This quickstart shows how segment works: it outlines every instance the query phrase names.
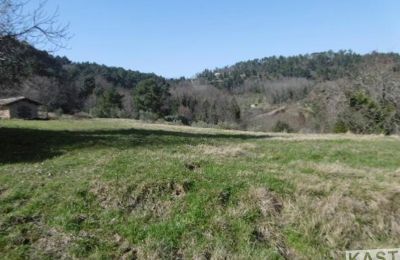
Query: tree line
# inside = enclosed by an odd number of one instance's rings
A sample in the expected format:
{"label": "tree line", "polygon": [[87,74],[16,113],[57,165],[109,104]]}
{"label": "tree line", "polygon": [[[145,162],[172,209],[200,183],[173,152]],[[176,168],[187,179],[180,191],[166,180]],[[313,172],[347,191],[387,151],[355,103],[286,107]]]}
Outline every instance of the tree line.
{"label": "tree line", "polygon": [[162,120],[175,123],[204,125],[268,131],[289,131],[383,133],[387,134],[399,132],[400,104],[400,55],[396,53],[373,53],[361,55],[348,50],[335,52],[331,51],[286,57],[282,56],[275,56],[241,62],[226,67],[203,71],[193,78],[167,79],[152,73],[145,73],[92,63],[75,63],[65,57],[53,56],[45,49],[39,50],[40,46],[62,47],[68,36],[68,26],[59,23],[57,13],[51,14],[44,13],[44,2],[31,12],[24,12],[27,1],[11,0],[0,0],[0,96],[25,95],[46,104],[51,112],[74,114],[83,113],[95,117],[113,117],[134,118],[146,120]]}

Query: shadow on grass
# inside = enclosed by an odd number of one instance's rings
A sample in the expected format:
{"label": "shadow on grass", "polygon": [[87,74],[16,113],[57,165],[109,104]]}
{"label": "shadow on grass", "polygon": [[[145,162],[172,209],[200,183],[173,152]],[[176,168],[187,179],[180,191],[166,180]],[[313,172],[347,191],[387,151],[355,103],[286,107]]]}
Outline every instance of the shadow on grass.
{"label": "shadow on grass", "polygon": [[185,144],[191,144],[210,143],[219,140],[242,140],[266,138],[270,136],[256,136],[241,134],[213,134],[191,133],[157,130],[133,129],[109,130],[77,131],[59,131],[21,128],[0,128],[0,164],[7,164],[25,162],[38,162],[58,156],[75,149],[93,147],[105,148],[109,147],[121,149],[126,149],[138,146],[163,146]]}

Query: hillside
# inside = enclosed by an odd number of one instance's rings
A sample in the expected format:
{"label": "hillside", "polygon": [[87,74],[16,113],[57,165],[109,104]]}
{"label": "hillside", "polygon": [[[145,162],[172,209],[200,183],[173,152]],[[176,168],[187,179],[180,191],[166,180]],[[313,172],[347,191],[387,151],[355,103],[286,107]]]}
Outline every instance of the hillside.
{"label": "hillside", "polygon": [[[104,99],[105,93],[119,93],[123,96],[128,96],[121,101],[121,107],[124,102],[124,109],[129,112],[131,101],[131,93],[133,88],[140,82],[144,80],[153,79],[160,83],[166,80],[152,73],[143,73],[116,67],[111,67],[90,62],[80,63],[73,62],[65,57],[54,56],[48,52],[39,50],[24,42],[10,38],[6,40],[3,39],[0,48],[0,53],[6,53],[6,58],[0,61],[0,97],[4,97],[16,95],[26,95],[49,106],[50,111],[61,110],[62,112],[71,114],[81,111],[89,112],[96,108],[96,104]],[[12,52],[8,51],[11,47],[12,46]]]}
{"label": "hillside", "polygon": [[[288,131],[319,132],[344,132],[349,131],[357,133],[398,133],[400,109],[400,55],[395,53],[373,53],[361,55],[348,51],[326,52],[286,57],[270,57],[242,62],[223,68],[212,70],[206,70],[198,74],[195,80],[190,83],[190,87],[195,88],[201,85],[209,85],[234,97],[240,105],[242,115],[241,128],[248,129],[266,131],[283,128]],[[281,109],[281,113],[271,113],[277,109]]]}
{"label": "hillside", "polygon": [[348,132],[368,134],[394,134],[400,132],[400,55],[395,53],[373,53],[362,55],[348,51],[326,52],[286,57],[270,57],[242,62],[223,68],[212,70],[205,70],[192,79],[166,79],[151,73],[144,73],[92,63],[74,63],[64,57],[56,57],[44,51],[40,51],[25,43],[10,39],[6,42],[14,47],[14,53],[7,52],[7,44],[0,46],[0,52],[9,54],[5,60],[0,60],[0,96],[24,95],[48,105],[50,112],[73,114],[85,112],[87,116],[106,118],[132,118],[150,121],[167,121],[180,124],[258,131],[330,133],[334,132],[341,133]]}
{"label": "hillside", "polygon": [[182,258],[219,259],[225,258],[264,259],[321,259],[342,257],[343,250],[359,248],[395,248],[400,242],[399,202],[400,144],[397,137],[342,135],[269,134],[146,124],[132,120],[105,119],[76,121],[1,121],[0,133],[2,139],[0,165],[0,259],[30,258],[156,258],[171,259]]}

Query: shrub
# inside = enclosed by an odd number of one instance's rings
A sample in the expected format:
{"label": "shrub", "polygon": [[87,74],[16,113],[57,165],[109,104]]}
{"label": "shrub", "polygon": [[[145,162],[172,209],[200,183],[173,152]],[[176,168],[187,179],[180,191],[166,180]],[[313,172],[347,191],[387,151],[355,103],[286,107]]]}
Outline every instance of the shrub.
{"label": "shrub", "polygon": [[143,110],[139,111],[139,118],[140,120],[153,122],[157,120],[160,117],[155,113],[147,111],[141,111]]}
{"label": "shrub", "polygon": [[343,121],[339,120],[335,123],[334,129],[334,133],[344,133],[348,132],[348,129],[346,125]]}
{"label": "shrub", "polygon": [[55,110],[54,109],[54,113],[57,118],[60,118],[63,114],[63,110],[60,108],[59,108]]}
{"label": "shrub", "polygon": [[190,125],[191,123],[191,121],[187,118],[183,116],[179,115],[167,115],[169,116],[165,116],[164,119],[165,121],[170,122],[176,124]]}
{"label": "shrub", "polygon": [[273,132],[293,132],[293,130],[288,123],[284,122],[279,120],[272,129]]}

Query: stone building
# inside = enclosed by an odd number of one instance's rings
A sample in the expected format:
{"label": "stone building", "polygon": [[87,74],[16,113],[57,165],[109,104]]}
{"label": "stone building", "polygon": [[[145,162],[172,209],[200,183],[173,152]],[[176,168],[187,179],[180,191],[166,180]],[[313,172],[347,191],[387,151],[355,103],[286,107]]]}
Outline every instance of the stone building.
{"label": "stone building", "polygon": [[36,119],[44,116],[40,114],[40,109],[45,106],[38,102],[22,96],[16,97],[4,99],[0,99],[0,119]]}

